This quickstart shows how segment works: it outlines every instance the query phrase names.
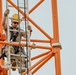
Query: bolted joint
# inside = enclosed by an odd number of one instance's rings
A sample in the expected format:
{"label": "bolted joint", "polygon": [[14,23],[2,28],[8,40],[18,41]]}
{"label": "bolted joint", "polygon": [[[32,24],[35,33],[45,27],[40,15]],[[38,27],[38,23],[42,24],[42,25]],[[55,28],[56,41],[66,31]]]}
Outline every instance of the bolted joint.
{"label": "bolted joint", "polygon": [[54,43],[53,42],[52,47],[60,47],[58,48],[62,49],[61,43]]}
{"label": "bolted joint", "polygon": [[36,48],[36,44],[34,42],[33,44],[33,49],[35,49]]}

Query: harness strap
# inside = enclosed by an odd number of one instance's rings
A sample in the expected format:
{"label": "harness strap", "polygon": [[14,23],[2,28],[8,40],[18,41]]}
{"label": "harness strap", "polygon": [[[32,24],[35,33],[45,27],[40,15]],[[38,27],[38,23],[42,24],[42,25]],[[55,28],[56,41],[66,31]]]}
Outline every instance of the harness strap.
{"label": "harness strap", "polygon": [[3,45],[5,46],[1,49],[2,55],[0,56],[0,60],[2,57],[4,61],[4,57],[7,57],[4,51],[4,54],[3,51],[5,49],[6,45]]}
{"label": "harness strap", "polygon": [[[19,33],[20,32],[15,32],[14,34],[14,31],[10,31],[11,33],[10,41],[11,41],[15,42],[17,37]],[[11,46],[14,48],[15,52],[16,55],[19,51],[19,45],[18,47],[16,46]],[[13,27],[10,27],[10,29],[14,29]],[[19,29],[17,28],[16,28],[17,31]]]}
{"label": "harness strap", "polygon": [[5,52],[0,56],[0,60],[2,57],[4,61],[4,57],[7,57],[5,53]]}
{"label": "harness strap", "polygon": [[[10,31],[11,33],[10,41],[11,39],[14,43],[15,42],[17,37],[19,33],[19,32],[14,33],[14,31]],[[13,27],[10,27],[10,29],[14,29]],[[17,28],[16,28],[17,31],[19,29]]]}
{"label": "harness strap", "polygon": [[15,50],[15,54],[17,54],[21,49],[21,51],[25,56],[25,52],[23,48],[18,46],[13,46],[14,50]]}

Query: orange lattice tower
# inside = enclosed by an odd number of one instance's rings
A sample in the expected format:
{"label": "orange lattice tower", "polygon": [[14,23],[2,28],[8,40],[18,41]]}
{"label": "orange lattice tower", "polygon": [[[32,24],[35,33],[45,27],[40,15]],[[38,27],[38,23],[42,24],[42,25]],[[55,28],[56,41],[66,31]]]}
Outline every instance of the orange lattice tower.
{"label": "orange lattice tower", "polygon": [[[0,16],[0,41],[2,41],[2,43],[5,39],[5,34],[3,33],[2,22],[2,0],[0,2],[0,11],[1,9]],[[5,69],[1,67],[4,65],[4,60],[1,58],[0,59],[0,75],[7,75],[7,69],[5,67]],[[2,44],[0,44],[0,58],[2,55],[3,54],[2,47],[5,45]]]}
{"label": "orange lattice tower", "polygon": [[[28,73],[30,70],[32,73],[32,75],[34,75],[34,73],[35,73],[48,61],[53,57],[54,57],[55,61],[55,67],[56,73],[54,74],[59,75],[61,75],[61,67],[60,56],[60,52],[61,46],[59,42],[59,37],[58,24],[58,20],[57,5],[57,0],[51,0],[52,6],[52,13],[53,27],[53,38],[44,31],[46,30],[44,30],[37,24],[27,15],[24,15],[24,12],[22,10],[18,9],[18,6],[16,5],[15,4],[12,0],[7,0],[10,4],[24,16],[26,16],[22,18],[27,18],[27,20],[31,22],[36,28],[48,38],[48,40],[33,39],[30,39],[31,42],[36,42],[45,43],[49,43],[50,44],[50,48],[49,46],[43,46],[35,45],[35,48],[45,49],[48,50],[47,52],[40,54],[31,58],[31,62],[32,61],[37,59],[41,57],[44,57],[42,58],[38,61],[36,62],[38,63],[36,63],[29,67],[31,68],[28,69]],[[0,2],[0,10],[1,8],[0,17],[0,49],[1,49],[3,44],[10,45],[11,44],[12,45],[19,46],[19,44],[17,43],[4,42],[4,40],[5,38],[3,33],[2,24],[2,0]],[[7,69],[6,68],[2,68],[1,66],[5,65],[4,64],[4,60],[2,59],[0,59],[0,71],[0,75],[7,75]],[[31,14],[31,12],[35,10],[43,1],[44,3],[44,0],[39,0],[39,2],[34,6],[32,6],[34,7],[30,9],[32,10],[29,10],[29,14]],[[27,69],[26,71],[21,75],[26,75],[27,73]],[[25,44],[21,44],[20,46],[27,46]],[[29,44],[29,47],[33,47],[33,45]],[[2,37],[3,37],[4,37],[3,39]],[[0,54],[1,56],[1,52]]]}

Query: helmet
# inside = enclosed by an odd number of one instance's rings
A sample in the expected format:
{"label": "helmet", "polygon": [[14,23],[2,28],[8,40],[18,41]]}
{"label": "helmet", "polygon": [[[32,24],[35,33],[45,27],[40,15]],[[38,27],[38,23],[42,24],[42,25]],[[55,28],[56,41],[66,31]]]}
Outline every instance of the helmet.
{"label": "helmet", "polygon": [[12,17],[12,22],[19,22],[18,18],[19,18],[18,14],[13,14]]}

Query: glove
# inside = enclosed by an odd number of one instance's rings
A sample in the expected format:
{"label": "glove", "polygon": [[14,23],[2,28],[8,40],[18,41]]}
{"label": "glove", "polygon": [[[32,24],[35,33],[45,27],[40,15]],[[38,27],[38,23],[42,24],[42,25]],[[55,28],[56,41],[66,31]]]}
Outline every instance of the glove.
{"label": "glove", "polygon": [[32,29],[30,25],[28,25],[28,29],[31,33],[32,31]]}
{"label": "glove", "polygon": [[8,9],[6,9],[4,13],[5,18],[9,13],[11,11]]}

